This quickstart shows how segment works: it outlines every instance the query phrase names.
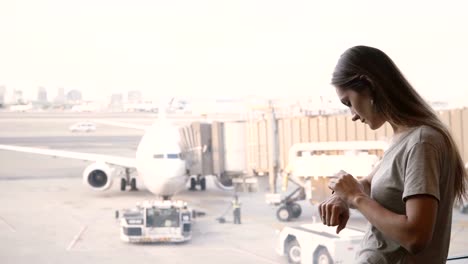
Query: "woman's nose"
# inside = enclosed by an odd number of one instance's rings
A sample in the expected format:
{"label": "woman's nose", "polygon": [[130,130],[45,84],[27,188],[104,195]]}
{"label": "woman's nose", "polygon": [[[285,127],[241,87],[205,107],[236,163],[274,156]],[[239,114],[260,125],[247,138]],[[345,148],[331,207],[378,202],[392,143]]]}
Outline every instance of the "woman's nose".
{"label": "woman's nose", "polygon": [[360,120],[360,116],[357,114],[353,114],[352,119],[352,121]]}

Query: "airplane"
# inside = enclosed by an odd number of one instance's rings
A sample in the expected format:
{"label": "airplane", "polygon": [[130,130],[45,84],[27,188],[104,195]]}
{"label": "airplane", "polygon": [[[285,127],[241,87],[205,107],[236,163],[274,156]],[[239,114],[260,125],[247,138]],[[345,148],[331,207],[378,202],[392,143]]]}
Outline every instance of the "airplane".
{"label": "airplane", "polygon": [[[131,158],[91,153],[86,153],[8,145],[0,145],[0,150],[5,150],[30,153],[89,161],[93,162],[83,170],[83,183],[97,191],[104,191],[110,188],[116,176],[121,176],[120,188],[123,192],[129,185],[131,190],[137,190],[135,172],[143,182],[145,187],[152,193],[165,199],[169,198],[185,188],[189,180],[192,191],[197,183],[204,191],[206,183],[205,175],[190,175],[189,167],[195,163],[194,152],[199,149],[182,143],[180,127],[163,118],[158,118],[154,124],[149,127],[117,122],[97,121],[104,124],[146,130],[137,147],[135,158]],[[215,176],[215,182],[218,187],[229,190],[233,186],[226,185]]]}

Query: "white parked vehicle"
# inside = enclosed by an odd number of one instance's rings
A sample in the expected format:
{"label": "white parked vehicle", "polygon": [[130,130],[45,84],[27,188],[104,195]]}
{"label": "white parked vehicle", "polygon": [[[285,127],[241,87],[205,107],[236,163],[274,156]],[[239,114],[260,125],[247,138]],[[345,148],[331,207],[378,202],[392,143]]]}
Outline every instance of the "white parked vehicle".
{"label": "white parked vehicle", "polygon": [[314,223],[297,226],[285,226],[279,233],[276,249],[277,253],[282,256],[287,256],[290,263],[298,264],[299,263],[308,264],[341,263],[339,264],[353,263],[356,253],[359,248],[364,232],[353,229],[348,227],[344,229],[338,234],[336,234],[336,227],[330,227],[326,226],[321,223]]}
{"label": "white parked vehicle", "polygon": [[72,132],[92,132],[96,130],[96,126],[94,123],[88,122],[78,122],[80,123],[76,123],[70,126],[69,129]]}
{"label": "white parked vehicle", "polygon": [[168,242],[179,243],[191,240],[192,236],[192,217],[193,211],[187,207],[187,203],[182,201],[162,200],[146,201],[138,205],[134,208],[124,210],[120,220],[120,237],[122,241],[134,243]]}

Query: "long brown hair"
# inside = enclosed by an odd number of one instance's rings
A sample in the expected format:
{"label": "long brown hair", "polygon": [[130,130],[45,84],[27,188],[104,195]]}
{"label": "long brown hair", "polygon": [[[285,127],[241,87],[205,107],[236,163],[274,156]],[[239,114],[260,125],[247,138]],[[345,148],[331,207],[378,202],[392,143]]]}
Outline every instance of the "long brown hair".
{"label": "long brown hair", "polygon": [[454,171],[455,175],[454,186],[454,194],[458,201],[467,196],[466,192],[468,179],[460,153],[449,131],[434,111],[424,99],[418,94],[391,59],[385,53],[378,49],[366,46],[356,46],[347,50],[341,55],[332,77],[332,85],[344,89],[351,89],[359,93],[369,88],[377,111],[383,114],[388,121],[393,124],[411,127],[426,125],[438,130],[444,136],[445,140],[452,151],[451,157],[454,157]]}

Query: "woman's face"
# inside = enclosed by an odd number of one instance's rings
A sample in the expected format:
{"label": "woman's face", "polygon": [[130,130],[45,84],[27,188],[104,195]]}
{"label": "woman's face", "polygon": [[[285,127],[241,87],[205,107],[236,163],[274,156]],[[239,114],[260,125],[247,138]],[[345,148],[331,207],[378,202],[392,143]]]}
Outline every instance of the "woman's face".
{"label": "woman's face", "polygon": [[359,93],[351,89],[344,89],[337,87],[336,90],[338,96],[340,100],[344,105],[348,106],[351,112],[353,121],[359,120],[364,123],[365,123],[373,130],[380,128],[386,121],[383,115],[377,112],[372,102],[372,98],[368,89],[361,93]]}

